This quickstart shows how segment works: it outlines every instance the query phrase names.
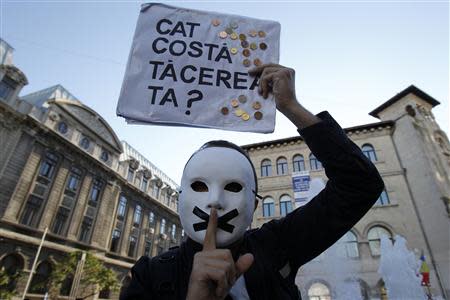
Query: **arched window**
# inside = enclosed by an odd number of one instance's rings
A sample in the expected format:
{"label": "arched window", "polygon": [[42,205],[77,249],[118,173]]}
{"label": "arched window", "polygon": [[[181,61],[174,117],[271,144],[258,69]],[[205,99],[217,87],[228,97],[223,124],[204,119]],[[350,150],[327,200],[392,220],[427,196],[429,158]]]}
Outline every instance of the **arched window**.
{"label": "arched window", "polygon": [[362,147],[362,151],[365,156],[371,161],[373,162],[377,161],[377,158],[376,153],[374,147],[370,144],[364,144]]}
{"label": "arched window", "polygon": [[176,238],[176,225],[174,224],[172,224],[171,231],[171,238],[174,239]]}
{"label": "arched window", "polygon": [[312,284],[308,290],[308,294],[309,300],[331,300],[331,296],[329,288],[324,284],[322,283],[317,282],[317,283]]}
{"label": "arched window", "polygon": [[356,235],[353,232],[349,231],[337,242],[338,252],[341,257],[357,258],[359,255],[358,244]]}
{"label": "arched window", "polygon": [[134,224],[135,226],[139,226],[141,221],[142,211],[142,209],[140,205],[136,205],[135,211],[134,214]]}
{"label": "arched window", "polygon": [[388,195],[386,191],[387,190],[383,190],[376,202],[375,205],[388,205],[390,202]]}
{"label": "arched window", "polygon": [[271,176],[272,174],[272,170],[271,161],[268,159],[264,159],[261,163],[261,177]]}
{"label": "arched window", "polygon": [[309,157],[310,165],[311,170],[321,170],[323,168],[321,162],[311,153]]}
{"label": "arched window", "polygon": [[388,230],[383,227],[379,226],[374,226],[368,231],[368,235],[369,245],[371,253],[373,256],[377,256],[381,254],[380,251],[380,246],[381,236],[385,235],[391,239],[392,235]]}
{"label": "arched window", "polygon": [[167,221],[163,218],[162,220],[161,218],[160,228],[160,232],[161,234],[165,234],[166,222]]}
{"label": "arched window", "polygon": [[292,211],[292,204],[291,197],[288,195],[282,195],[280,199],[280,214],[281,216],[285,216],[290,212]]}
{"label": "arched window", "polygon": [[269,197],[268,197],[263,200],[263,217],[270,217],[274,216],[274,202],[273,198]]}
{"label": "arched window", "polygon": [[124,218],[126,211],[127,200],[125,196],[121,195],[120,198],[118,208],[118,217]]}
{"label": "arched window", "polygon": [[305,164],[303,155],[295,155],[293,158],[293,171],[296,172],[305,171]]}
{"label": "arched window", "polygon": [[33,276],[33,278],[30,287],[30,293],[41,294],[46,294],[44,293],[48,291],[48,285],[51,273],[52,272],[52,268],[51,264],[47,261],[42,261],[39,265],[36,270],[36,272]]}
{"label": "arched window", "polygon": [[281,157],[277,159],[277,174],[280,175],[284,175],[288,173],[288,168],[287,159],[283,157]]}
{"label": "arched window", "polygon": [[6,283],[6,289],[11,292],[15,290],[16,289],[18,277],[20,276],[20,273],[24,266],[24,263],[23,258],[16,254],[7,254],[2,260],[0,264],[0,269],[4,269],[9,278],[7,282]]}
{"label": "arched window", "polygon": [[121,231],[118,229],[114,229],[112,234],[111,243],[110,251],[115,252],[118,250],[119,243],[121,234]]}

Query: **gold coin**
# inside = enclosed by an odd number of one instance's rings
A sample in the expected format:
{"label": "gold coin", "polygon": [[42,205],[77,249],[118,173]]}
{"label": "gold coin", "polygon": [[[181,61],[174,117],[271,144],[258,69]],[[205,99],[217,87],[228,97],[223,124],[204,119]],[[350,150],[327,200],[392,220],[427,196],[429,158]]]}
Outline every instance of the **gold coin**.
{"label": "gold coin", "polygon": [[225,30],[226,33],[228,34],[232,34],[234,32],[232,28],[231,27],[227,27]]}
{"label": "gold coin", "polygon": [[239,34],[239,39],[242,41],[246,40],[246,35],[244,34]]}
{"label": "gold coin", "polygon": [[242,53],[245,57],[249,57],[251,53],[249,49],[244,49]]}
{"label": "gold coin", "polygon": [[263,114],[259,111],[258,111],[254,113],[254,118],[257,120],[261,120],[263,116]]}
{"label": "gold coin", "polygon": [[257,31],[255,30],[251,30],[249,33],[250,36],[252,37],[256,37],[257,35]]}
{"label": "gold coin", "polygon": [[259,31],[258,34],[259,37],[264,38],[266,35],[267,34],[263,31]]}
{"label": "gold coin", "polygon": [[248,121],[250,119],[250,115],[246,113],[242,114],[241,118],[245,121]]}
{"label": "gold coin", "polygon": [[254,102],[252,106],[255,110],[259,110],[261,107],[261,103],[257,101],[255,102]]}
{"label": "gold coin", "polygon": [[221,23],[222,22],[218,19],[213,19],[212,22],[211,22],[213,26],[219,26]]}
{"label": "gold coin", "polygon": [[227,115],[229,113],[229,109],[227,107],[223,107],[221,108],[221,112],[223,115]]}
{"label": "gold coin", "polygon": [[259,47],[260,47],[261,50],[266,50],[267,48],[267,44],[265,43],[260,43]]}
{"label": "gold coin", "polygon": [[251,65],[251,61],[249,59],[245,59],[243,60],[243,64],[245,67],[249,67]]}
{"label": "gold coin", "polygon": [[257,49],[257,44],[255,43],[251,43],[250,45],[250,49],[255,50]]}
{"label": "gold coin", "polygon": [[219,33],[219,37],[223,39],[227,38],[228,34],[224,31],[222,31]]}
{"label": "gold coin", "polygon": [[233,55],[238,53],[238,49],[234,47],[230,49],[230,51]]}
{"label": "gold coin", "polygon": [[230,23],[230,27],[233,29],[237,29],[239,25],[238,24],[236,21],[234,21]]}
{"label": "gold coin", "polygon": [[230,36],[230,37],[232,40],[236,40],[238,37],[238,35],[234,32],[232,32]]}
{"label": "gold coin", "polygon": [[245,40],[241,41],[241,46],[244,48],[248,48],[249,47],[249,43]]}
{"label": "gold coin", "polygon": [[244,95],[239,95],[238,98],[239,102],[242,103],[246,103],[247,99],[248,98]]}
{"label": "gold coin", "polygon": [[255,66],[259,66],[263,64],[262,63],[260,59],[259,58],[255,58],[253,62]]}
{"label": "gold coin", "polygon": [[231,101],[231,105],[234,109],[235,108],[239,106],[239,104],[238,100],[234,99]]}
{"label": "gold coin", "polygon": [[247,113],[241,109],[237,108],[239,109],[234,110],[236,111],[234,112],[237,117],[241,117],[244,113],[245,114]]}

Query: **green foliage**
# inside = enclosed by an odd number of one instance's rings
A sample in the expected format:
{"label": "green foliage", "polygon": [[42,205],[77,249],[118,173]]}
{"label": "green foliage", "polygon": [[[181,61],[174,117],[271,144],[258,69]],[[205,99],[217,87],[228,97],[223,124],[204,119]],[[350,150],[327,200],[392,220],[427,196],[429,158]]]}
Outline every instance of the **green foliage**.
{"label": "green foliage", "polygon": [[[16,282],[20,276],[20,272],[16,272],[18,273],[12,275],[8,274],[6,270],[2,267],[0,270],[0,299],[5,300],[10,300],[15,294],[14,290],[13,290],[14,286],[14,282]],[[13,291],[11,291],[12,288]]]}
{"label": "green foliage", "polygon": [[[78,290],[83,292],[84,299],[96,293],[96,286],[100,290],[108,288],[111,292],[119,290],[119,283],[114,272],[106,267],[103,262],[90,253],[87,253]],[[66,256],[66,258],[56,264],[50,280],[51,284],[50,293],[50,297],[55,300],[63,283],[67,277],[74,277],[78,262],[81,260],[82,252],[78,251],[77,252],[73,252]]]}

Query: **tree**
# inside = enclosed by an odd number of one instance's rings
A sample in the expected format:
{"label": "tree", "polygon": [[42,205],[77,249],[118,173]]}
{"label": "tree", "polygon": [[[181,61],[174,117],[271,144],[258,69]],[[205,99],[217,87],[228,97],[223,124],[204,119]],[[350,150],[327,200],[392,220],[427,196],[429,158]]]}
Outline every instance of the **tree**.
{"label": "tree", "polygon": [[0,269],[0,299],[5,300],[10,300],[15,294],[14,290],[16,282],[18,278],[21,275],[19,271],[14,274],[9,274],[6,269],[3,267],[1,268]]}
{"label": "tree", "polygon": [[[110,269],[106,267],[102,261],[90,253],[87,252],[78,290],[83,299],[96,294],[98,290],[108,289],[111,291],[117,291],[119,288],[119,283],[114,272]],[[56,263],[50,279],[50,299],[56,299],[62,288],[68,289],[67,294],[70,289],[77,267],[82,255],[82,251],[77,251],[69,254],[61,261]]]}

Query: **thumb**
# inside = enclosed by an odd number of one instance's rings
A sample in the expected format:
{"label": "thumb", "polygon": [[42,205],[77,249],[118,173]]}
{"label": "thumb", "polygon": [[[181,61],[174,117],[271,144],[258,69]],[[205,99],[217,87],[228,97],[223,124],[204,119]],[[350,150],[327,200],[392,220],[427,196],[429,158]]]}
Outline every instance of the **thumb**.
{"label": "thumb", "polygon": [[252,254],[248,253],[241,256],[240,256],[235,265],[236,267],[236,278],[240,277],[243,273],[247,272],[249,268],[250,268],[254,261],[254,257]]}

